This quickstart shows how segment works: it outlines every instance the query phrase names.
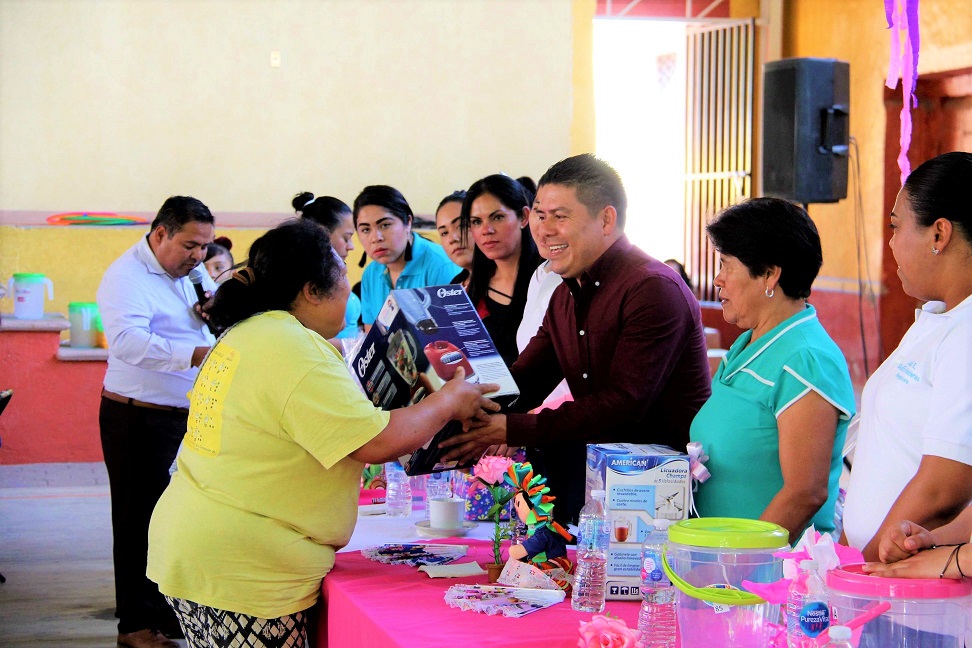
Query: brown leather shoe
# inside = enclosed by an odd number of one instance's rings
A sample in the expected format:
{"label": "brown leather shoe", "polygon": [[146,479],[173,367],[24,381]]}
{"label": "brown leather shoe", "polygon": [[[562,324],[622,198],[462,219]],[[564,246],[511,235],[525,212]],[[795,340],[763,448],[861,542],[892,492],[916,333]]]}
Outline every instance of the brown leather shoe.
{"label": "brown leather shoe", "polygon": [[150,629],[144,629],[139,631],[130,633],[118,634],[117,641],[118,646],[125,648],[180,648],[179,644],[167,638],[160,632]]}

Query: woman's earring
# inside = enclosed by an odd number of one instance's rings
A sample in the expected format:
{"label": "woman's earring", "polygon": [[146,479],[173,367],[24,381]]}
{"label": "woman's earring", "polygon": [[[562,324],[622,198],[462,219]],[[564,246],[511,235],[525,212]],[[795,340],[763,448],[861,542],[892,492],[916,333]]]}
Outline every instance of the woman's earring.
{"label": "woman's earring", "polygon": [[938,255],[940,253],[940,249],[934,247],[932,248],[932,252],[934,255]]}
{"label": "woman's earring", "polygon": [[773,297],[775,293],[775,289],[771,289],[767,287],[764,291],[764,293],[767,298],[771,298]]}

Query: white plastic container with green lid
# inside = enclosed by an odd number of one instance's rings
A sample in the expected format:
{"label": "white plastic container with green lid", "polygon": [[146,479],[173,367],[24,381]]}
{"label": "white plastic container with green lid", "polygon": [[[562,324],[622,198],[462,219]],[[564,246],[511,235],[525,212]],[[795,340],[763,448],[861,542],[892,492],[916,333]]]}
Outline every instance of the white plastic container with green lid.
{"label": "white plastic container with green lid", "polygon": [[98,305],[94,302],[70,302],[68,307],[70,326],[70,346],[78,348],[92,348],[97,346],[98,318]]}
{"label": "white plastic container with green lid", "polygon": [[8,283],[8,291],[14,302],[14,319],[37,320],[44,318],[44,289],[46,285],[48,299],[53,300],[53,282],[44,275],[39,273],[15,273]]}
{"label": "white plastic container with green lid", "polygon": [[668,559],[663,566],[679,592],[677,610],[680,633],[683,648],[766,648],[779,633],[780,606],[768,603],[759,597],[742,589],[742,581],[772,583],[782,579],[782,559],[772,555],[788,548],[788,532],[778,525],[764,521],[729,518],[698,518],[679,522],[669,527]]}

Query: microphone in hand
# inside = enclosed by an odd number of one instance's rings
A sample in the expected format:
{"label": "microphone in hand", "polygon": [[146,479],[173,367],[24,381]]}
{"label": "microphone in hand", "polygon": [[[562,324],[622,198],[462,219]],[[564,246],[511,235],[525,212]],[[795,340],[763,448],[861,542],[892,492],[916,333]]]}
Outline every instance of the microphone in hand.
{"label": "microphone in hand", "polygon": [[199,304],[204,304],[209,300],[202,285],[206,271],[203,264],[200,264],[196,266],[189,272],[188,277],[196,293]]}
{"label": "microphone in hand", "polygon": [[202,285],[203,280],[206,275],[206,271],[203,264],[199,264],[189,272],[188,277],[194,289],[197,296],[197,303],[193,310],[205,321],[211,332],[215,335],[219,335],[219,330],[213,325],[205,311],[205,307],[209,301],[211,296],[207,294]]}

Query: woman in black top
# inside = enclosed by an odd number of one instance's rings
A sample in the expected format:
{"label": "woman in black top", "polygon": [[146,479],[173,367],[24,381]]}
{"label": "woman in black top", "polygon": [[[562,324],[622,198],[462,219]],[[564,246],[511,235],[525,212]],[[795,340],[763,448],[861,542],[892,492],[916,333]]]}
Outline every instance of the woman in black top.
{"label": "woman in black top", "polygon": [[505,363],[511,366],[518,356],[515,335],[522,317],[531,275],[541,261],[529,228],[530,206],[526,192],[520,183],[504,174],[494,174],[475,182],[469,189],[463,202],[460,221],[464,238],[471,236],[475,244],[471,276],[467,291]]}

